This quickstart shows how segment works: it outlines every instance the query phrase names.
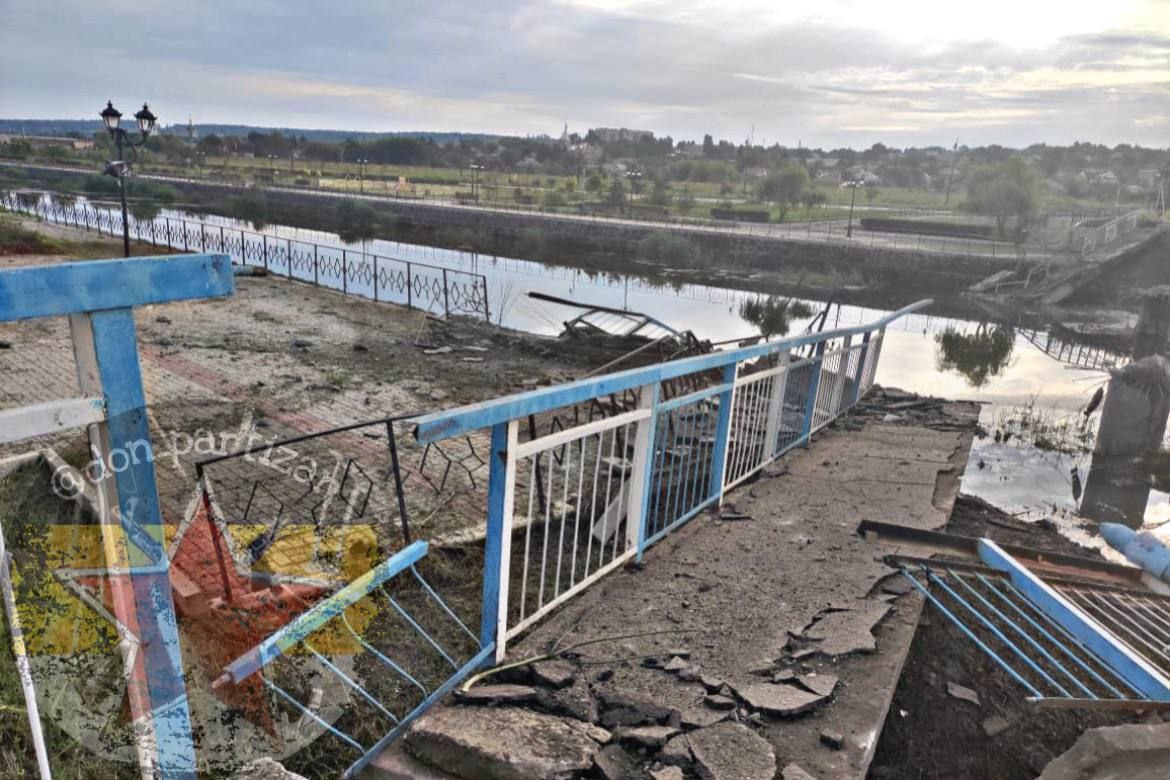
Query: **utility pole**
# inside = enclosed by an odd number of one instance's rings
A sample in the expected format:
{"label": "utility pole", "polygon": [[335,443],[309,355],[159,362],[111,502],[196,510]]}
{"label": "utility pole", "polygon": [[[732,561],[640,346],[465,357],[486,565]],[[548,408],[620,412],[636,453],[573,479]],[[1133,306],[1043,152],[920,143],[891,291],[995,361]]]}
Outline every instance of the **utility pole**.
{"label": "utility pole", "polygon": [[953,146],[952,159],[952,163],[948,172],[948,176],[946,190],[946,195],[944,203],[944,207],[949,206],[949,198],[954,170],[957,159],[957,152],[958,142],[957,138]]}

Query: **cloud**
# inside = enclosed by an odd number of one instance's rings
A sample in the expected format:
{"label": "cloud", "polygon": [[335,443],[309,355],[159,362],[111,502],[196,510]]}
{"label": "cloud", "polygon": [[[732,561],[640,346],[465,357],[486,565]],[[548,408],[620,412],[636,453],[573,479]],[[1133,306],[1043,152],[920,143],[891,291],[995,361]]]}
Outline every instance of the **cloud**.
{"label": "cloud", "polygon": [[148,97],[166,121],[203,121],[372,130],[431,129],[556,134],[564,120],[574,129],[621,124],[694,139],[706,132],[739,141],[754,127],[757,139],[828,146],[965,142],[1017,145],[1085,139],[1166,145],[1165,126],[1150,119],[1170,114],[1170,3],[1123,0],[1083,13],[1076,4],[987,0],[940,14],[933,2],[865,3],[826,0],[809,12],[796,5],[750,0],[730,5],[720,0],[499,0],[490,4],[471,0],[358,0],[325,6],[308,0],[182,3],[175,0],[120,0],[97,7],[86,0],[8,0],[0,40],[0,116],[93,116],[108,97],[125,105]]}

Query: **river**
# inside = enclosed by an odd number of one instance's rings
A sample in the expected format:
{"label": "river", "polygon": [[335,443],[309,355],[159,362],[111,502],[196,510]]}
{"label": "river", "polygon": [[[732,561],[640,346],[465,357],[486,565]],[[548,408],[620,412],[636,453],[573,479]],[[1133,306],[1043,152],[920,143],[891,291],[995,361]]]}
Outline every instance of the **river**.
{"label": "river", "polygon": [[[1092,527],[1102,519],[1155,527],[1170,521],[1170,495],[1156,476],[1131,469],[1104,479],[1091,454],[1097,420],[1081,414],[1092,395],[1108,379],[1107,367],[1124,363],[1126,357],[1061,341],[1047,332],[1020,329],[1009,323],[950,318],[927,313],[910,315],[890,326],[877,374],[878,383],[925,395],[981,402],[983,433],[974,444],[961,488],[1023,519],[1049,518],[1074,540],[1099,547]],[[597,273],[527,261],[382,240],[347,246],[333,233],[269,224],[261,232],[270,237],[347,248],[352,257],[364,253],[485,275],[493,320],[518,330],[554,336],[580,310],[529,298],[527,292],[540,292],[587,304],[624,308],[650,315],[679,330],[690,329],[701,338],[719,341],[754,335],[755,328],[738,315],[739,303],[753,295],[749,280],[727,280],[727,286],[658,283],[638,276]],[[826,327],[854,325],[879,318],[888,310],[844,305],[832,307]],[[203,221],[228,229],[249,230],[247,223],[212,215]],[[157,220],[191,218],[187,214],[163,210]],[[790,333],[801,332],[807,319],[793,320]],[[809,300],[810,307],[819,312],[825,302]],[[364,293],[351,282],[351,292]]]}

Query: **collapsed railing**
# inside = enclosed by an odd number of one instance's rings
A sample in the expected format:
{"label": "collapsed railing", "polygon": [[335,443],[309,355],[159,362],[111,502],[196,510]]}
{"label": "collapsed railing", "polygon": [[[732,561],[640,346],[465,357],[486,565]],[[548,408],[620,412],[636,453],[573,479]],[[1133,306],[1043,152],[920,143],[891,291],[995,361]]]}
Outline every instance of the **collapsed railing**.
{"label": "collapsed railing", "polygon": [[[873,383],[887,324],[930,303],[925,300],[863,326],[810,334],[596,377],[417,418],[416,436],[425,445],[491,428],[491,441],[481,643],[495,644],[497,659],[503,657],[507,641],[584,588],[670,533],[792,448],[802,444],[855,403]],[[525,424],[533,416],[604,403],[617,396],[632,402],[610,415],[567,426],[575,419],[560,413],[565,426],[540,435],[538,427]],[[663,397],[676,380],[701,377],[686,394]]]}
{"label": "collapsed railing", "polygon": [[[312,721],[360,755],[342,777],[353,777],[416,718],[491,656],[492,645],[484,646],[416,568],[429,549],[424,541],[416,541],[302,614],[231,663],[212,687],[238,686],[259,675],[265,689],[273,693],[279,702]],[[354,727],[349,730],[320,716],[321,701],[314,702],[313,688],[303,682],[306,675],[279,674],[273,669],[278,659],[306,653],[314,660],[314,672],[331,676],[360,699],[360,704],[370,711],[365,718],[383,718],[391,728],[367,746],[362,743]],[[378,619],[375,613],[388,612],[399,619],[395,644],[401,646],[404,634],[418,640],[419,648],[449,667],[442,682],[429,686],[420,672],[408,670],[406,661],[391,659],[387,647],[377,648],[351,622],[355,610],[366,625]],[[409,570],[424,602],[436,609],[439,617],[451,623],[465,639],[460,644],[471,646],[463,655],[446,645],[425,627],[418,608],[405,607],[389,589],[398,576]],[[362,653],[377,663],[377,674],[348,672],[337,663],[338,655],[346,655],[347,644],[349,653]],[[288,690],[284,678],[299,680],[308,689],[307,702]],[[415,692],[404,705],[402,687]]]}
{"label": "collapsed railing", "polygon": [[[487,282],[483,275],[337,247],[268,235],[203,222],[163,216],[144,219],[129,215],[130,236],[140,241],[185,252],[214,252],[228,255],[234,263],[262,267],[272,274],[380,302],[394,303],[428,311],[476,316],[490,321]],[[122,216],[117,210],[98,208],[88,203],[64,202],[34,194],[1,191],[0,204],[7,209],[27,213],[52,223],[119,236],[123,233]]]}
{"label": "collapsed railing", "polygon": [[1120,235],[1136,228],[1142,209],[1136,209],[1115,218],[1098,227],[1091,230],[1083,237],[1081,249],[1082,256],[1088,256],[1100,246],[1108,245]]}

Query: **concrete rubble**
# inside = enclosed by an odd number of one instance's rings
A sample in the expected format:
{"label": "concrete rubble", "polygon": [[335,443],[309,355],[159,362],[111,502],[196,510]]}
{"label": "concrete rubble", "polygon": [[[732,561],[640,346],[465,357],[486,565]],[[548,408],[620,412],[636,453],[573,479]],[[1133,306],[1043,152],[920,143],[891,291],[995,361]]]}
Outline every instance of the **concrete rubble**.
{"label": "concrete rubble", "polygon": [[462,778],[483,778],[487,780],[547,780],[590,769],[603,743],[609,742],[611,734],[604,729],[577,721],[510,706],[488,708],[452,706],[433,709],[416,722],[406,736],[406,748],[414,756],[437,768]]}
{"label": "concrete rubble", "polygon": [[1130,780],[1164,780],[1170,773],[1170,724],[1145,725],[1141,724],[1096,728],[1085,732],[1069,750],[1048,764],[1038,780],[1103,780],[1107,778]]}

